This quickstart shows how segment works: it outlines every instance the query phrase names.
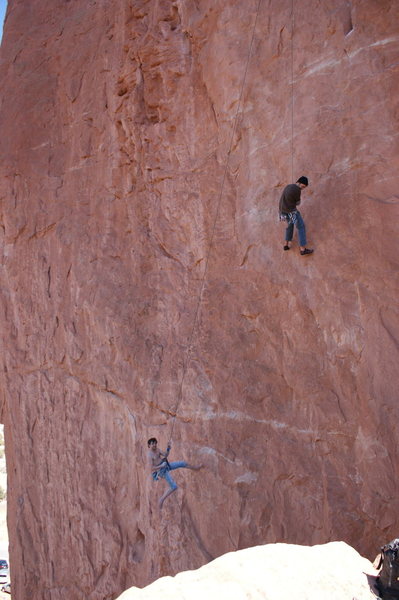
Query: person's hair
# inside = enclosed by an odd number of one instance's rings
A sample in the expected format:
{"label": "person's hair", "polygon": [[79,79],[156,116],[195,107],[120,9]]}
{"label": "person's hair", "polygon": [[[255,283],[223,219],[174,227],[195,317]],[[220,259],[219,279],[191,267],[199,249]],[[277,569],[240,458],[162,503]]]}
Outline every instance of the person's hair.
{"label": "person's hair", "polygon": [[296,183],[305,184],[303,185],[308,186],[308,178],[305,176],[301,176],[297,181]]}
{"label": "person's hair", "polygon": [[157,439],[154,437],[153,437],[149,439],[147,443],[148,446],[154,442],[157,443]]}

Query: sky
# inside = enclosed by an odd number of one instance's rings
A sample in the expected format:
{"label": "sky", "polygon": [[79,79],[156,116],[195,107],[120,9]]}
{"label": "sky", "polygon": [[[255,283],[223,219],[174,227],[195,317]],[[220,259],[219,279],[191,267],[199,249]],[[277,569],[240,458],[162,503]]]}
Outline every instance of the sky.
{"label": "sky", "polygon": [[5,15],[7,4],[7,0],[0,0],[0,39],[1,41],[3,30],[3,23]]}

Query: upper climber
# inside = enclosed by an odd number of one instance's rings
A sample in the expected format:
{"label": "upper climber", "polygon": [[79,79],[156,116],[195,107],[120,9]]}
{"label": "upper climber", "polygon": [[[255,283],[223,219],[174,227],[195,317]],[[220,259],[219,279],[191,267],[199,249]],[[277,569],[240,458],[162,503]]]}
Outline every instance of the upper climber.
{"label": "upper climber", "polygon": [[285,241],[284,250],[290,250],[293,234],[295,224],[298,232],[301,255],[308,255],[313,253],[313,249],[307,248],[306,231],[305,224],[301,215],[297,207],[301,201],[301,191],[308,186],[308,178],[302,175],[295,183],[287,185],[284,189],[281,196],[279,204],[279,209],[280,219],[285,221],[287,224],[285,235]]}

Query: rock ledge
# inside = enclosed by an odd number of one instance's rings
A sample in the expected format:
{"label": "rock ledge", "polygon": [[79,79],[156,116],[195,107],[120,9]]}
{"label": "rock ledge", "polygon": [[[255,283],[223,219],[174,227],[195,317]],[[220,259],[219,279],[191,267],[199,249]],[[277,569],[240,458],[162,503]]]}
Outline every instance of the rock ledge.
{"label": "rock ledge", "polygon": [[146,600],[154,597],[173,600],[177,598],[194,600],[198,599],[217,600],[228,598],[232,600],[277,600],[292,598],[303,600],[370,600],[376,597],[374,591],[377,572],[369,561],[344,542],[332,542],[324,545],[308,546],[289,545],[281,543],[264,545],[229,553],[196,570],[183,572],[173,577],[164,577],[143,589],[133,587],[123,593],[118,600]]}

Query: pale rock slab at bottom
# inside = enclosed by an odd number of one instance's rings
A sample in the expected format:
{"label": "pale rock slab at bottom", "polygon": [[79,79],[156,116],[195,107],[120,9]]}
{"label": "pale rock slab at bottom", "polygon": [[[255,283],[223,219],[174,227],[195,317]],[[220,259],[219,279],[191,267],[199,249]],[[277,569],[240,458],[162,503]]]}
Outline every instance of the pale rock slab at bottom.
{"label": "pale rock slab at bottom", "polygon": [[344,542],[332,542],[324,545],[304,546],[279,543],[260,546],[229,553],[194,571],[188,571],[180,573],[174,577],[163,577],[143,589],[132,587],[119,596],[118,600],[145,600],[153,598],[188,600],[224,600],[286,600],[290,599],[303,600],[370,600],[376,597],[374,592],[377,572],[369,561]]}

